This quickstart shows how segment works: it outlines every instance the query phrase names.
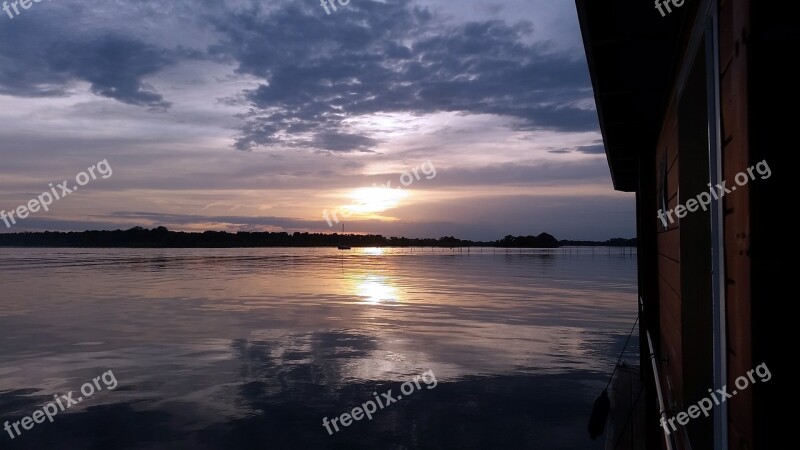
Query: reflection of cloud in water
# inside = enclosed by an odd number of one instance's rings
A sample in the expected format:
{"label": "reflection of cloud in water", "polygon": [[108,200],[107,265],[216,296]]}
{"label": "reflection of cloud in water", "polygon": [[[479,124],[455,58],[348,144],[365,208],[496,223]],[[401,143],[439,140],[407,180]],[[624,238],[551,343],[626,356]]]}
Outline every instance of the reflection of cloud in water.
{"label": "reflection of cloud in water", "polygon": [[[0,358],[0,419],[19,420],[59,393],[64,393],[110,368],[121,383],[117,391],[101,394],[11,443],[11,448],[191,448],[195,449],[296,448],[465,448],[599,448],[585,437],[585,420],[635,316],[635,258],[554,254],[534,257],[504,252],[453,256],[449,251],[391,251],[378,255],[302,249],[264,250],[171,250],[167,259],[150,260],[150,250],[68,252],[54,259],[59,267],[37,267],[38,259],[8,277],[6,303],[32,312],[24,315],[0,313],[0,341],[9,342]],[[332,437],[321,426],[321,417],[339,415],[372,398],[372,391],[384,392],[431,368],[440,382],[436,389],[419,392],[378,413],[372,423],[359,422]],[[58,269],[58,288],[41,282]],[[63,317],[81,317],[80,328]]]}
{"label": "reflection of cloud in water", "polygon": [[[242,341],[234,343],[245,376],[259,378],[243,385],[238,393],[242,406],[259,414],[212,425],[203,431],[211,443],[230,445],[234,448],[256,448],[258,442],[269,442],[272,448],[454,448],[472,449],[493,448],[602,448],[602,443],[592,443],[579,431],[584,429],[588,406],[603,376],[583,372],[553,375],[506,375],[445,380],[437,373],[438,386],[434,389],[423,388],[393,405],[376,413],[374,420],[358,422],[329,437],[321,426],[322,417],[334,417],[372,398],[372,392],[385,392],[390,389],[397,395],[403,378],[394,381],[348,378],[349,363],[359,364],[376,350],[377,342],[368,337],[341,331],[312,334],[300,340],[294,337],[288,340],[301,346],[278,350],[275,345],[254,341]],[[312,362],[293,365],[295,357]]]}
{"label": "reflection of cloud in water", "polygon": [[[437,375],[438,386],[433,390],[421,383],[422,389],[375,413],[372,421],[361,420],[330,437],[321,425],[322,417],[335,417],[372,398],[372,392],[399,392],[400,382],[353,381],[333,391],[315,383],[317,367],[307,364],[277,374],[277,379],[266,378],[244,384],[236,392],[237,401],[249,414],[232,417],[219,416],[211,423],[199,424],[190,419],[198,413],[196,405],[179,404],[153,410],[136,401],[90,408],[81,413],[58,415],[54,423],[39,425],[13,442],[10,448],[19,449],[55,448],[66,449],[104,448],[130,449],[184,448],[201,449],[361,449],[384,448],[390,449],[453,448],[472,450],[491,448],[514,449],[602,449],[602,439],[592,443],[584,433],[587,413],[598,388],[588,385],[603,384],[602,375],[583,373],[552,375],[512,375],[492,377],[472,377],[444,383]],[[261,351],[266,348],[244,346],[239,358],[245,368],[265,375],[274,371],[276,364]],[[11,400],[11,393],[0,393],[0,409]],[[267,389],[267,383],[279,385],[285,389]]]}
{"label": "reflection of cloud in water", "polygon": [[[409,377],[432,368],[437,374],[441,373],[443,377],[455,377],[464,373],[463,369],[445,362],[438,362],[421,348],[415,346],[413,341],[379,335],[369,335],[353,330],[336,330],[306,334],[291,334],[286,330],[261,330],[253,334],[250,339],[235,341],[231,344],[236,355],[250,355],[240,370],[240,377],[246,379],[281,378],[280,373],[310,366],[315,376],[313,382],[334,389],[338,389],[350,382],[368,380],[378,382],[404,381]],[[269,389],[281,389],[287,386],[270,386]],[[261,364],[250,364],[255,357]]]}
{"label": "reflection of cloud in water", "polygon": [[[407,377],[376,379],[353,377],[353,367],[370,365],[383,344],[372,337],[343,330],[279,337],[280,329],[257,333],[259,339],[273,335],[277,340],[238,340],[231,343],[240,365],[238,378],[246,380],[237,391],[239,406],[250,413],[208,426],[201,433],[214,448],[255,448],[268,441],[271,448],[421,448],[418,442],[426,442],[425,448],[603,448],[575,431],[585,429],[586,405],[590,404],[595,389],[587,386],[587,378],[599,383],[604,375],[577,372],[573,375],[513,375],[446,379],[434,368],[439,385],[434,389],[423,388],[395,405],[377,412],[373,421],[355,424],[330,437],[321,426],[321,417],[334,417],[372,398],[372,392],[399,391],[400,383],[424,370],[418,368]],[[386,360],[404,363],[402,355],[385,353]]]}
{"label": "reflection of cloud in water", "polygon": [[[421,448],[418,442],[426,442],[425,448],[596,448],[578,430],[585,429],[585,416],[604,374],[556,360],[568,370],[558,373],[522,373],[500,363],[530,364],[568,352],[592,358],[575,329],[542,329],[537,336],[523,335],[523,326],[511,325],[497,329],[505,335],[508,353],[495,349],[496,359],[485,368],[494,367],[495,374],[477,378],[487,349],[469,352],[469,341],[459,348],[431,341],[426,348],[423,337],[410,338],[395,330],[371,333],[354,330],[336,330],[299,333],[277,328],[254,331],[246,338],[205,341],[158,358],[156,350],[145,354],[142,348],[126,352],[125,358],[147,372],[120,378],[120,390],[98,399],[116,403],[77,410],[28,436],[20,448],[41,448],[58,444],[60,448],[85,448],[106,443],[114,448],[262,448],[266,442],[272,448]],[[428,369],[433,369],[439,384],[434,390],[426,388],[375,414],[373,422],[356,424],[331,437],[321,427],[321,418],[339,415],[372,398],[372,392],[399,391],[399,384]],[[10,420],[9,408],[29,415],[43,400],[39,392],[0,392],[0,413]],[[511,357],[519,352],[531,358],[525,361]],[[73,444],[63,445],[65,435],[74,438]],[[512,370],[500,374],[501,367]]]}

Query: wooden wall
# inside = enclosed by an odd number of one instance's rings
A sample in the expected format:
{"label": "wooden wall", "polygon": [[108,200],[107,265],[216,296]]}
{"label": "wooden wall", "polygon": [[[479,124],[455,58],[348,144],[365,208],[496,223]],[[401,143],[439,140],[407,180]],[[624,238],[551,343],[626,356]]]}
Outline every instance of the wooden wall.
{"label": "wooden wall", "polygon": [[[683,393],[683,356],[682,351],[683,341],[681,317],[680,224],[678,220],[664,228],[661,221],[654,216],[650,224],[657,229],[658,298],[660,323],[659,354],[668,361],[663,365],[672,391],[666,390],[667,381],[662,382],[668,408],[679,403]],[[656,153],[654,172],[655,174],[657,198],[652,200],[658,205],[657,209],[661,208],[662,188],[666,188],[667,209],[674,209],[678,203],[679,180],[677,104],[673,101],[668,111],[660,137]],[[665,163],[665,171],[660,167]],[[664,175],[666,182],[662,182]]]}
{"label": "wooden wall", "polygon": [[[719,12],[720,68],[721,112],[723,153],[722,157],[723,177],[729,185],[734,184],[736,174],[750,167],[749,143],[747,36],[749,30],[750,0],[721,0]],[[728,386],[733,386],[736,378],[754,367],[752,356],[750,262],[750,190],[745,186],[724,197],[724,224],[727,330]],[[753,389],[744,389],[728,401],[729,446],[732,450],[753,449]],[[757,179],[753,183],[761,182]]]}
{"label": "wooden wall", "polygon": [[[729,188],[734,182],[735,175],[750,167],[748,127],[747,40],[750,12],[749,0],[719,0],[720,86],[723,179]],[[728,385],[733,386],[736,378],[754,367],[752,357],[750,256],[749,252],[750,200],[749,189],[742,187],[724,197],[724,252],[725,260]],[[685,323],[682,293],[692,286],[682,286],[682,270],[692,270],[685,265],[693,265],[693,261],[684,261],[682,266],[680,222],[670,223],[665,230],[658,219],[654,217],[651,225],[656,228],[658,251],[658,304],[660,319],[660,354],[668,360],[663,369],[672,389],[666,393],[668,406],[682,410],[689,406],[685,385],[694,368],[684,366],[686,345],[690,345],[698,333]],[[668,202],[667,209],[672,209],[698,193],[684,193],[680,195],[679,98],[671,98],[657,145],[653,170],[658,198],[652,200],[661,208],[661,188],[665,185]],[[741,450],[753,448],[753,389],[746,389],[728,401],[729,449]],[[662,184],[662,161],[666,161],[666,184]]]}

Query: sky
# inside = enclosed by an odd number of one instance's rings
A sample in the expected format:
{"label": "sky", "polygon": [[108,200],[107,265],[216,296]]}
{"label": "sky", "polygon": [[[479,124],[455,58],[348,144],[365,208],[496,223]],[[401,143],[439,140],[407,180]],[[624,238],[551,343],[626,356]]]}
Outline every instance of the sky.
{"label": "sky", "polygon": [[[0,232],[105,229],[165,226],[172,230],[327,232],[341,231],[413,237],[454,236],[478,241],[548,232],[560,239],[603,239],[635,236],[634,194],[614,192],[605,155],[573,0],[353,0],[325,8],[316,0],[238,0],[104,1],[45,0],[0,11],[0,210],[17,212],[16,223],[0,223]],[[46,193],[57,197],[64,179],[72,192],[42,208],[45,197],[20,215],[18,208]],[[95,179],[76,177],[96,165]]]}

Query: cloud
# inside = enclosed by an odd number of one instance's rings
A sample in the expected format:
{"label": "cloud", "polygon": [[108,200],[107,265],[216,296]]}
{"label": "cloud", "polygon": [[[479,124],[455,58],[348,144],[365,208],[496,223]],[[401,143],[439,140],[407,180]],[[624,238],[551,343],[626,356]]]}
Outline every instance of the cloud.
{"label": "cloud", "polygon": [[[120,6],[121,10],[100,6],[93,8],[67,1],[62,5],[48,5],[0,30],[0,94],[22,97],[70,96],[77,83],[88,82],[90,93],[126,104],[160,110],[170,108],[171,102],[146,81],[184,61],[197,58],[236,65],[238,74],[262,80],[261,85],[227,101],[245,108],[235,147],[241,150],[264,148],[304,148],[334,152],[369,152],[383,142],[378,132],[359,129],[349,119],[383,113],[401,112],[419,115],[443,112],[504,116],[509,127],[516,130],[584,131],[597,129],[595,110],[580,105],[592,96],[585,62],[568,53],[553,52],[549,41],[526,42],[535,31],[530,23],[475,19],[453,24],[434,11],[409,0],[354,1],[336,15],[327,16],[317,3],[275,1],[268,5],[251,2],[175,2],[172,14],[190,19],[180,22],[161,11],[159,1]],[[149,19],[145,29],[128,26],[124,15],[137,13]],[[168,42],[205,42],[189,50],[181,45],[169,46]],[[174,29],[174,37],[157,39],[166,29]],[[85,29],[79,25],[87,21],[94,25]]]}
{"label": "cloud", "polygon": [[120,16],[109,19],[111,23],[105,26],[93,26],[85,28],[80,25],[91,19],[80,15],[101,16],[102,8],[92,11],[70,4],[48,6],[16,18],[14,22],[0,27],[0,94],[22,97],[55,97],[71,95],[76,83],[87,82],[92,94],[113,99],[126,104],[157,109],[166,109],[171,105],[144,80],[181,61],[200,56],[199,52],[190,52],[180,48],[168,49],[149,43],[129,32],[114,30],[123,28],[124,19]]}
{"label": "cloud", "polygon": [[548,153],[557,154],[566,154],[570,153],[575,152],[592,155],[597,155],[605,153],[605,147],[601,140],[597,140],[594,144],[589,145],[575,146],[577,147],[548,150]]}
{"label": "cloud", "polygon": [[601,142],[600,144],[596,144],[584,146],[580,146],[576,148],[576,151],[587,154],[605,154],[605,147]]}
{"label": "cloud", "polygon": [[91,83],[91,90],[94,94],[114,99],[127,104],[157,108],[166,108],[170,106],[169,102],[164,101],[162,96],[146,85],[143,80],[147,75],[152,75],[173,64],[176,60],[174,53],[128,38],[111,35],[104,35],[87,42],[75,42],[57,43],[48,49],[47,60],[53,73],[62,75],[66,78],[84,80]]}
{"label": "cloud", "polygon": [[[102,226],[166,225],[193,229],[327,229],[320,210],[348,203],[347,192],[373,184],[398,183],[400,174],[429,159],[437,164],[437,178],[411,186],[415,200],[387,213],[395,222],[364,221],[352,224],[352,229],[390,234],[495,238],[511,233],[558,230],[570,231],[565,237],[616,237],[631,217],[615,219],[596,210],[591,219],[571,213],[588,207],[574,198],[613,193],[602,151],[592,93],[573,5],[536,0],[448,2],[444,0],[357,0],[328,17],[317,1],[199,0],[100,2],[61,0],[42,4],[0,25],[0,132],[1,136],[0,207],[21,205],[53,181],[59,181],[106,157],[114,168],[115,176],[24,225],[84,229]],[[564,211],[545,211],[542,205],[550,201],[564,203]],[[574,233],[555,222],[576,220]],[[534,214],[514,215],[525,204]],[[118,210],[147,212],[115,216]],[[520,195],[519,202],[505,200]]]}
{"label": "cloud", "polygon": [[236,144],[237,149],[248,150],[263,147],[315,148],[338,152],[364,151],[380,143],[376,138],[353,128],[347,121],[351,118],[379,113],[408,112],[419,115],[445,111],[469,114],[491,114],[509,118],[513,129],[524,130],[589,131],[597,128],[596,111],[577,105],[591,96],[588,74],[584,62],[569,55],[550,52],[547,43],[525,44],[522,39],[534,32],[531,24],[524,22],[510,25],[498,20],[475,21],[447,26],[443,19],[407,0],[352,2],[342,14],[329,17],[309,5],[291,3],[265,14],[254,14],[250,11],[234,12],[216,19],[215,26],[224,37],[219,45],[213,46],[212,54],[232,57],[238,63],[238,72],[265,79],[259,87],[246,92],[243,103],[251,108]]}

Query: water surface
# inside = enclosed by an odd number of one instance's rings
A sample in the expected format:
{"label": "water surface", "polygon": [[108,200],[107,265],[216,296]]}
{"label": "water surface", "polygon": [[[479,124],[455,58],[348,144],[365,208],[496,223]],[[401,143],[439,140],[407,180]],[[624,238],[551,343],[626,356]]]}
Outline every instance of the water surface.
{"label": "water surface", "polygon": [[[83,384],[111,369],[119,385],[112,391],[106,389],[14,438],[0,429],[2,448],[146,449],[167,448],[220,449],[601,449],[603,442],[590,442],[585,428],[593,399],[602,388],[635,316],[636,294],[635,256],[617,249],[545,250],[358,249],[347,252],[327,249],[23,249],[3,249],[0,258],[0,424],[21,420],[60,394],[79,390]],[[431,369],[437,381],[376,412],[372,420],[360,420],[330,436],[322,424],[323,417],[334,418],[391,389],[396,398],[402,384]]]}

